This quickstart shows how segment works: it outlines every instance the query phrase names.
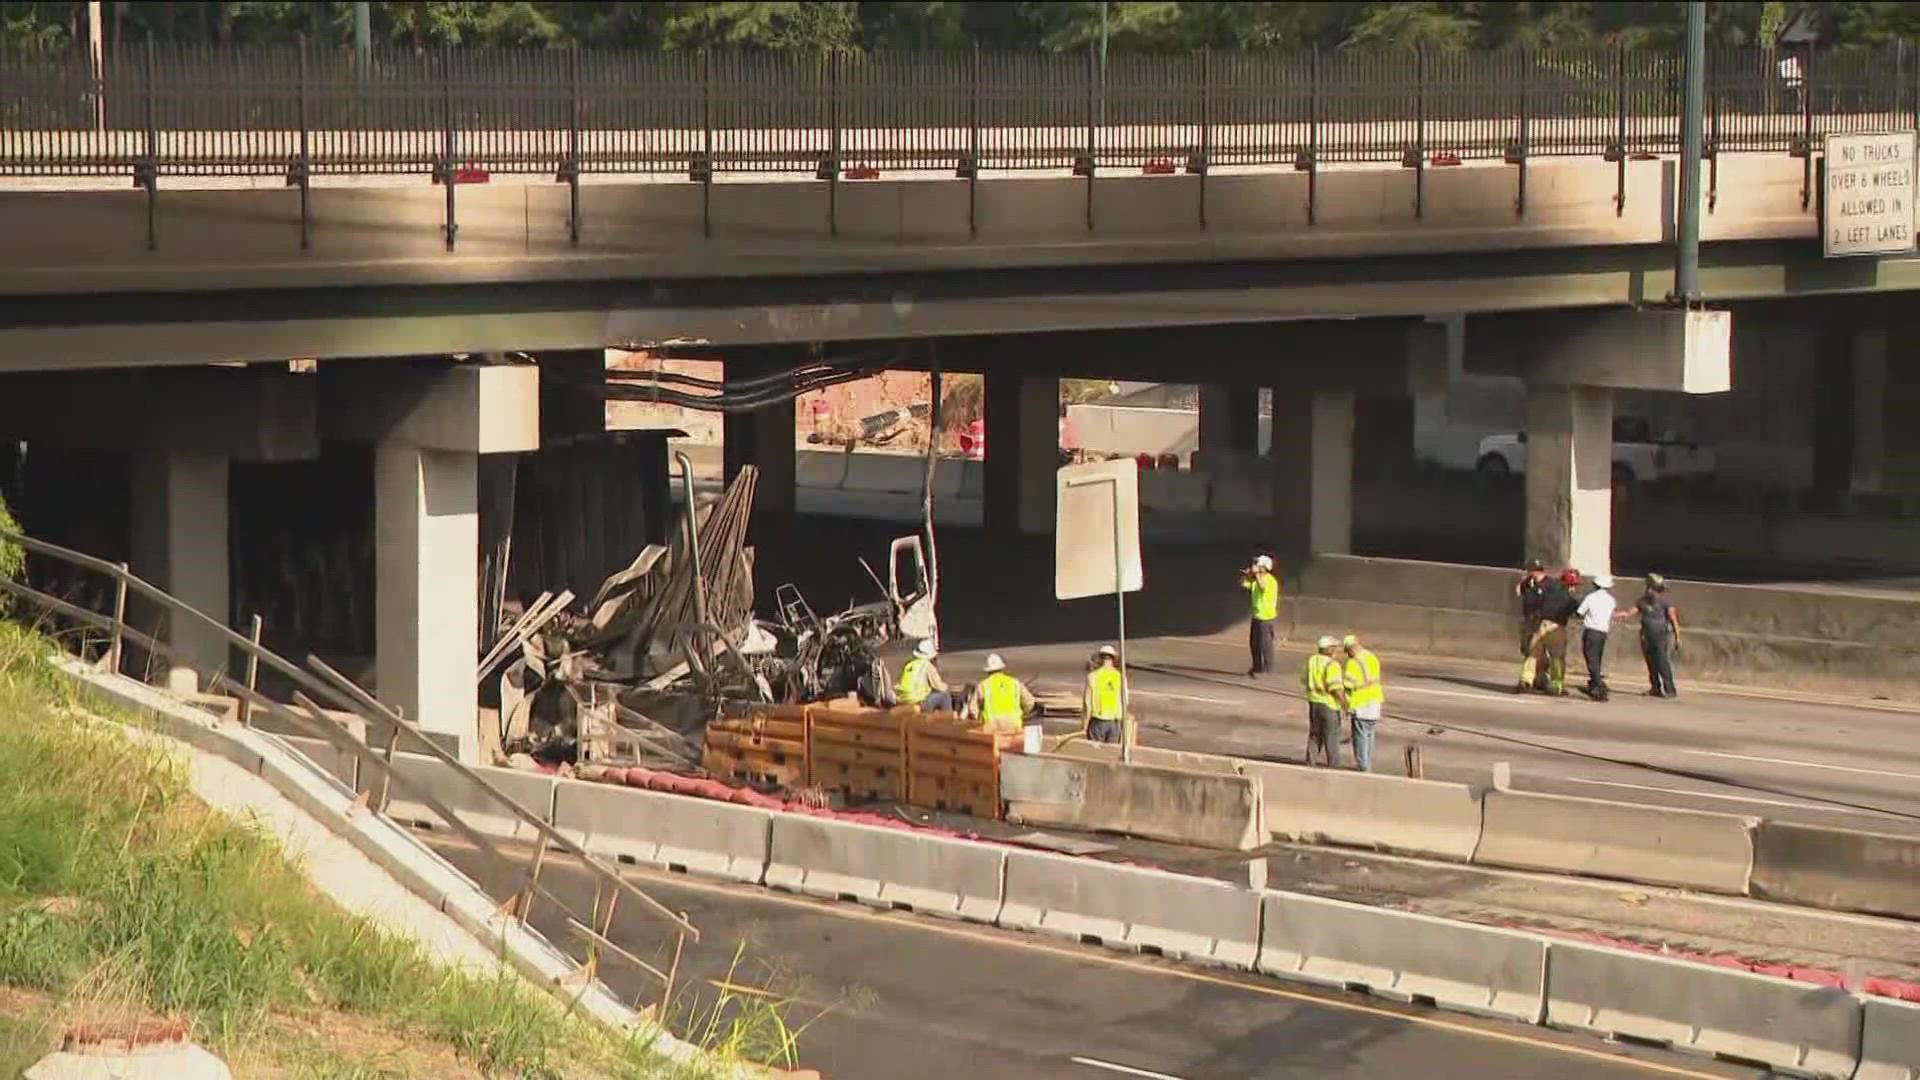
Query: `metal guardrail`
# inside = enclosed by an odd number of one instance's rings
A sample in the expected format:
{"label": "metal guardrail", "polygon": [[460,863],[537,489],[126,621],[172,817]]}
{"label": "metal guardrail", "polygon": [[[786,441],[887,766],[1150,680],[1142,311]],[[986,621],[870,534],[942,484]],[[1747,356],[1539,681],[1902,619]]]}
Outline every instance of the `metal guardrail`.
{"label": "metal guardrail", "polygon": [[[467,167],[572,180],[591,173],[682,174],[699,181],[727,172],[803,172],[831,181],[883,169],[941,169],[972,178],[988,170],[1139,168],[1202,173],[1215,166],[1283,165],[1309,170],[1331,162],[1521,161],[1530,156],[1675,153],[1679,142],[1680,54],[1608,48],[1452,53],[1358,51],[1165,55],[992,54],[902,55],[536,51],[382,51],[363,64],[350,53],[311,49],[148,46],[112,54],[97,70],[86,52],[0,52],[0,176],[127,176],[149,188],[163,175],[285,176],[294,185],[320,174],[431,174],[445,182]],[[1915,128],[1920,70],[1901,42],[1882,47],[1784,52],[1719,48],[1707,57],[1707,150],[1807,153],[1828,132]]]}
{"label": "metal guardrail", "polygon": [[[395,786],[451,825],[514,884],[499,911],[526,926],[535,897],[554,905],[588,946],[587,972],[595,971],[603,949],[663,982],[662,1003],[670,999],[682,949],[687,938],[698,941],[701,934],[684,915],[671,910],[498,789],[361,688],[316,657],[308,657],[309,671],[259,645],[257,624],[251,640],[131,573],[127,566],[0,529],[0,543],[18,544],[30,555],[54,559],[69,568],[105,575],[114,585],[113,614],[106,615],[0,575],[0,591],[35,604],[42,612],[106,634],[95,662],[104,670],[118,674],[127,642],[183,666],[193,666],[166,643],[134,628],[127,621],[127,600],[132,593],[164,609],[176,624],[183,619],[215,630],[246,657],[247,681],[238,683],[223,670],[196,669],[207,687],[230,694],[241,703],[240,723],[251,727],[256,716],[269,715],[353,755],[378,781],[378,788],[363,782],[370,810],[384,814]],[[393,756],[400,748],[431,756],[541,838],[524,858],[510,856],[432,794],[393,768]],[[665,972],[610,941],[613,918],[625,896],[665,921],[676,933],[671,965]],[[540,883],[541,869],[549,847],[576,857],[596,881],[594,909],[584,917]],[[277,702],[256,691],[255,676],[262,663],[295,685],[293,706]],[[322,701],[389,735],[383,750],[375,750],[324,709]],[[81,656],[87,660],[87,642],[82,642]]]}

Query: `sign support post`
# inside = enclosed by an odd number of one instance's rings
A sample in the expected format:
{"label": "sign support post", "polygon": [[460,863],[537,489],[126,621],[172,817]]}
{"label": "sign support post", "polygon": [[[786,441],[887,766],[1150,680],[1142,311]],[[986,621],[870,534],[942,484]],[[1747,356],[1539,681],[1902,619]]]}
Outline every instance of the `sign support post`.
{"label": "sign support post", "polygon": [[[1133,460],[1064,466],[1058,472],[1056,547],[1056,598],[1069,599],[1099,595],[1110,589],[1116,598],[1118,667],[1120,673],[1121,761],[1131,763],[1136,736],[1130,705],[1125,613],[1125,593],[1142,588],[1138,518],[1138,466]],[[1096,562],[1088,566],[1090,554],[1096,559],[1110,552],[1112,561],[1110,578]],[[1096,489],[1107,496],[1098,506],[1084,497]]]}

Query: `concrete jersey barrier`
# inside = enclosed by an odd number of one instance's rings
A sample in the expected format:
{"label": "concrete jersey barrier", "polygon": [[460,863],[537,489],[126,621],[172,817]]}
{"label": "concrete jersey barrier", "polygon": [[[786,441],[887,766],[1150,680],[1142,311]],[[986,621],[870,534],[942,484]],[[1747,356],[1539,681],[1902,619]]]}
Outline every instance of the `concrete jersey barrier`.
{"label": "concrete jersey barrier", "polygon": [[1273,836],[1307,842],[1324,842],[1420,854],[1460,861],[1471,861],[1482,834],[1482,801],[1467,785],[1242,760],[1242,772],[1261,781],[1265,829]]}
{"label": "concrete jersey barrier", "polygon": [[1862,1045],[1862,1004],[1857,998],[1834,988],[1622,950],[1555,941],[1549,947],[1546,1023],[1554,1027],[1656,1042],[1694,1053],[1724,1055],[1765,1064],[1777,1072],[1801,1076],[1848,1078],[1853,1073]]}
{"label": "concrete jersey barrier", "polygon": [[1008,819],[1033,824],[1111,831],[1167,841],[1228,850],[1250,850],[1264,841],[1258,782],[1243,776],[1042,755],[1008,753],[1001,758],[1001,795],[1008,805]]}
{"label": "concrete jersey barrier", "polygon": [[1920,1004],[1881,998],[1866,998],[1864,1002],[1862,1037],[1860,1061],[1852,1080],[1920,1080]]}
{"label": "concrete jersey barrier", "polygon": [[1757,818],[1553,795],[1494,790],[1484,795],[1482,832],[1474,863],[1614,878],[1740,895],[1747,891],[1753,858],[1752,834]]}
{"label": "concrete jersey barrier", "polygon": [[772,814],[765,810],[705,799],[576,780],[559,780],[554,799],[553,827],[591,853],[617,860],[758,885],[764,876],[769,852]]}
{"label": "concrete jersey barrier", "polygon": [[1257,969],[1263,973],[1337,987],[1362,986],[1382,997],[1405,1002],[1426,999],[1439,1006],[1474,1014],[1539,1023],[1545,1003],[1548,944],[1544,938],[1520,932],[1293,893],[1267,892],[1263,899],[1263,934]]}
{"label": "concrete jersey barrier", "polygon": [[770,852],[765,875],[766,885],[830,899],[849,898],[875,906],[897,906],[928,914],[992,923],[999,914],[1006,849],[995,845],[782,812],[772,816]]}
{"label": "concrete jersey barrier", "polygon": [[[439,760],[424,755],[396,754],[392,760],[395,777],[386,813],[396,821],[436,828],[454,828],[412,794],[422,788],[482,835],[532,841],[539,832],[497,800],[490,797]],[[544,822],[551,822],[556,779],[550,775],[479,766],[474,770],[522,808]],[[362,787],[376,791],[381,783],[377,765],[359,770]]]}
{"label": "concrete jersey barrier", "polygon": [[1259,953],[1260,895],[1219,881],[1066,856],[1013,850],[1007,854],[1004,899],[998,925],[1136,949],[1155,949],[1169,956],[1251,970]]}
{"label": "concrete jersey barrier", "polygon": [[1753,895],[1796,904],[1920,919],[1920,838],[1764,821],[1754,835]]}

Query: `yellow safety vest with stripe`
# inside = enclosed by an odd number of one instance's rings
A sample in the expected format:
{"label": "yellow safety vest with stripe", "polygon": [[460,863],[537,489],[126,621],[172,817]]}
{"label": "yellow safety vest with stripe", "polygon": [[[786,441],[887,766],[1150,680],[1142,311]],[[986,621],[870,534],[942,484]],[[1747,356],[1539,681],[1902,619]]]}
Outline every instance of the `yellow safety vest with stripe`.
{"label": "yellow safety vest with stripe", "polygon": [[1249,593],[1252,615],[1255,620],[1270,621],[1277,618],[1280,595],[1280,587],[1277,579],[1272,573],[1261,571],[1243,584]]}
{"label": "yellow safety vest with stripe", "polygon": [[1001,671],[987,676],[979,685],[982,702],[982,722],[985,727],[1013,730],[1020,728],[1024,719],[1021,703],[1021,687],[1017,680]]}
{"label": "yellow safety vest with stripe", "polygon": [[932,663],[925,659],[917,656],[908,660],[902,669],[897,688],[896,697],[899,703],[917,705],[924,701],[931,693],[929,675]]}
{"label": "yellow safety vest with stripe", "polygon": [[1302,683],[1310,703],[1337,708],[1339,704],[1337,693],[1344,683],[1344,679],[1340,663],[1329,656],[1316,653],[1308,657],[1303,670]]}
{"label": "yellow safety vest with stripe", "polygon": [[1345,682],[1348,692],[1348,705],[1354,709],[1385,702],[1380,659],[1369,650],[1357,649],[1356,654],[1348,659],[1345,665]]}
{"label": "yellow safety vest with stripe", "polygon": [[1091,719],[1099,721],[1117,721],[1122,717],[1121,694],[1121,675],[1117,668],[1103,665],[1090,673],[1088,678],[1087,697]]}

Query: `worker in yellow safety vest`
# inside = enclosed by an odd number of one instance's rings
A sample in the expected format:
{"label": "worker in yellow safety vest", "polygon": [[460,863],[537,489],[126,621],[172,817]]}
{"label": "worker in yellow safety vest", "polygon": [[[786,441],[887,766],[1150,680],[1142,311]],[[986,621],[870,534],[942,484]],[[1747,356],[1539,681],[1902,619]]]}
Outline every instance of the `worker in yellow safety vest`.
{"label": "worker in yellow safety vest", "polygon": [[920,640],[914,654],[903,667],[896,690],[897,703],[916,706],[921,712],[951,711],[954,706],[952,693],[934,664],[937,648],[932,638]]}
{"label": "worker in yellow safety vest", "polygon": [[1096,654],[1097,664],[1089,673],[1083,700],[1083,715],[1086,735],[1091,740],[1106,743],[1119,743],[1123,738],[1122,674],[1118,667],[1118,651],[1113,645],[1102,645]]}
{"label": "worker in yellow safety vest", "polygon": [[974,688],[968,700],[968,714],[979,719],[983,729],[1003,733],[1015,733],[1021,730],[1027,717],[1036,713],[1037,705],[1033,696],[1026,686],[1006,672],[1006,664],[998,653],[987,656],[985,667],[986,676]]}
{"label": "worker in yellow safety vest", "polygon": [[1247,567],[1241,571],[1241,586],[1248,592],[1250,607],[1249,644],[1251,657],[1248,677],[1257,678],[1273,671],[1275,630],[1280,600],[1280,584],[1274,573],[1274,562],[1270,556],[1260,555]]}
{"label": "worker in yellow safety vest", "polygon": [[1307,764],[1315,765],[1315,746],[1320,748],[1325,764],[1330,767],[1337,764],[1340,719],[1345,707],[1345,678],[1342,664],[1332,655],[1338,646],[1337,640],[1329,635],[1318,639],[1316,652],[1308,656],[1302,670],[1302,684],[1307,696],[1309,728],[1307,750]]}
{"label": "worker in yellow safety vest", "polygon": [[1344,668],[1347,708],[1350,714],[1351,734],[1356,768],[1361,771],[1370,771],[1375,739],[1375,731],[1385,700],[1381,664],[1378,656],[1362,646],[1356,635],[1349,634],[1343,639],[1342,647],[1346,657]]}

